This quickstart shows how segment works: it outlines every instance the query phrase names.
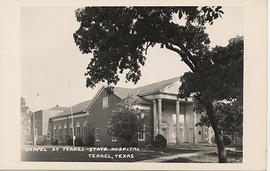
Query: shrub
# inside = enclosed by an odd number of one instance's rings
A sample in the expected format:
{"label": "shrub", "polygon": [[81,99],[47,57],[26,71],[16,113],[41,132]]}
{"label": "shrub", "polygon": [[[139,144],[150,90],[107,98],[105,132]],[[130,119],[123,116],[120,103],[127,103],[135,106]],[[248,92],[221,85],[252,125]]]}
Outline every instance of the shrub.
{"label": "shrub", "polygon": [[153,146],[157,148],[163,148],[167,147],[167,142],[166,138],[162,135],[161,134],[157,134],[155,137],[155,139],[153,143]]}
{"label": "shrub", "polygon": [[44,145],[46,140],[46,138],[42,136],[38,136],[36,142],[37,145]]}
{"label": "shrub", "polygon": [[86,147],[90,147],[94,146],[95,141],[95,137],[94,136],[90,134],[86,139],[84,144]]}
{"label": "shrub", "polygon": [[53,140],[52,145],[58,145],[58,140],[56,139],[57,140]]}
{"label": "shrub", "polygon": [[79,137],[75,139],[75,146],[83,146],[83,142],[82,138]]}
{"label": "shrub", "polygon": [[232,142],[232,137],[228,135],[224,135],[223,137],[224,141],[224,145],[227,146],[231,144]]}
{"label": "shrub", "polygon": [[130,146],[131,147],[138,147],[139,145],[138,141],[133,141]]}
{"label": "shrub", "polygon": [[66,145],[73,145],[73,139],[69,136],[68,136],[66,141]]}

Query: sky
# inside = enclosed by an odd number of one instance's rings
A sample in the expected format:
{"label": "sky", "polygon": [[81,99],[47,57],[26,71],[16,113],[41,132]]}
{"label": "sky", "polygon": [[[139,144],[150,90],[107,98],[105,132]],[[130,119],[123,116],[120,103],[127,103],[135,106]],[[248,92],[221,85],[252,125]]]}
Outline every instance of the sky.
{"label": "sky", "polygon": [[[79,24],[76,20],[74,11],[78,8],[68,7],[24,7],[21,11],[21,96],[25,99],[27,104],[32,111],[43,109],[47,109],[56,105],[63,106],[69,106],[92,98],[96,93],[102,84],[98,84],[95,89],[86,88],[86,78],[84,75],[87,66],[92,56],[91,54],[82,54],[76,46],[73,39],[73,33],[79,28]],[[179,56],[175,53],[166,49],[161,49],[157,46],[148,50],[146,63],[142,68],[142,74],[141,78],[137,84],[129,83],[125,83],[124,75],[120,76],[121,79],[117,86],[132,88],[160,81],[182,75],[190,69],[181,61]],[[238,7],[223,7],[224,15],[219,19],[215,21],[213,25],[208,25],[206,31],[209,35],[211,48],[217,45],[223,46],[227,45],[228,40],[238,35],[243,35],[243,9]],[[71,87],[68,86],[70,83]]]}

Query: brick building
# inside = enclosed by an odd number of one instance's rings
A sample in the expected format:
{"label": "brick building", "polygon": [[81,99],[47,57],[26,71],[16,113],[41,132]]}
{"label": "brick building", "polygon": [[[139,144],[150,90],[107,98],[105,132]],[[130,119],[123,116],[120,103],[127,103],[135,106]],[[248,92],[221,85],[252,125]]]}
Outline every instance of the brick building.
{"label": "brick building", "polygon": [[67,138],[72,136],[72,127],[74,127],[74,135],[81,138],[85,141],[86,137],[91,134],[95,137],[95,146],[118,146],[122,144],[122,141],[118,139],[113,135],[109,135],[107,131],[116,106],[121,100],[129,95],[133,96],[137,102],[137,106],[146,117],[147,114],[149,119],[145,122],[145,132],[142,134],[138,134],[138,143],[141,145],[150,145],[153,141],[156,134],[161,134],[166,138],[168,143],[187,143],[210,142],[213,132],[211,129],[205,127],[195,126],[200,117],[193,111],[193,103],[191,98],[181,99],[177,97],[179,85],[180,87],[179,77],[170,79],[131,89],[129,88],[115,87],[113,93],[107,92],[106,88],[102,87],[93,98],[92,100],[85,101],[76,105],[72,106],[73,120],[73,125],[72,124],[71,115],[71,108],[50,118],[50,127],[49,131],[52,136],[52,140],[58,140],[60,144],[66,144]]}

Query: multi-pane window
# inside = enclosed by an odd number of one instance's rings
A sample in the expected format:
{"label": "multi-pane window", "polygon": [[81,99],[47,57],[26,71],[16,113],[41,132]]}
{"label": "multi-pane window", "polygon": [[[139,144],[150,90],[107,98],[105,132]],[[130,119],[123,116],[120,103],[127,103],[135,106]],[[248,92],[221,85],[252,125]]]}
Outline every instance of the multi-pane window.
{"label": "multi-pane window", "polygon": [[81,136],[80,133],[80,123],[78,121],[76,124],[76,137],[80,137]]}
{"label": "multi-pane window", "polygon": [[58,129],[59,136],[63,135],[62,134],[62,129],[61,124],[59,124]]}
{"label": "multi-pane window", "polygon": [[72,136],[73,132],[72,134],[72,130],[73,126],[71,121],[70,125],[69,130],[70,128],[69,135]]}
{"label": "multi-pane window", "polygon": [[95,130],[95,139],[96,141],[100,141],[100,130],[101,129],[97,128]]}
{"label": "multi-pane window", "polygon": [[144,127],[144,131],[142,132],[138,132],[138,141],[144,141],[145,139],[145,125]]}
{"label": "multi-pane window", "polygon": [[86,133],[87,126],[86,128],[87,124],[88,123],[84,122],[83,127],[83,137],[86,138],[87,131]]}
{"label": "multi-pane window", "polygon": [[112,132],[112,142],[116,142],[117,140],[117,138],[115,132]]}
{"label": "multi-pane window", "polygon": [[63,134],[64,138],[67,134],[68,135],[67,123],[65,121],[64,125],[64,129],[63,132],[64,130]]}
{"label": "multi-pane window", "polygon": [[103,97],[102,102],[103,109],[104,108],[108,108],[108,97]]}
{"label": "multi-pane window", "polygon": [[51,138],[51,132],[48,131],[47,135],[47,139],[50,140]]}

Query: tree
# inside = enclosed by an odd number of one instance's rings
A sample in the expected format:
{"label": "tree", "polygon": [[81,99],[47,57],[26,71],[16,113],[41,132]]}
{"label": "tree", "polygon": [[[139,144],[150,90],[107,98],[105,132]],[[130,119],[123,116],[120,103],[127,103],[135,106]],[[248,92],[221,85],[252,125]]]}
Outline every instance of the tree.
{"label": "tree", "polygon": [[129,96],[124,99],[117,105],[117,109],[114,114],[111,120],[111,127],[108,128],[108,132],[111,136],[113,134],[117,137],[125,140],[128,147],[130,146],[132,142],[134,142],[135,138],[137,138],[137,134],[139,133],[143,133],[144,131],[144,117],[139,109],[135,108],[136,102],[135,103],[133,96]]}
{"label": "tree", "polygon": [[21,99],[19,100],[21,100],[20,104],[21,108],[21,121],[22,141],[23,139],[22,143],[23,142],[27,139],[32,137],[29,137],[31,133],[31,113],[27,110],[29,110],[29,108],[26,104],[26,103],[25,99],[21,97]]}
{"label": "tree", "polygon": [[[136,84],[141,75],[140,67],[144,65],[146,60],[145,56],[148,48],[157,44],[170,50],[178,54],[181,60],[190,68],[191,72],[197,73],[201,71],[201,64],[208,51],[210,41],[205,31],[205,24],[208,23],[212,24],[214,20],[220,17],[223,12],[220,6],[216,7],[87,7],[76,10],[76,17],[78,22],[80,22],[80,27],[73,35],[76,44],[82,53],[93,53],[93,57],[88,65],[86,74],[86,86],[93,88],[99,82],[107,82],[108,85],[112,84],[116,84],[119,80],[118,74],[127,69],[126,77],[127,81],[131,81]],[[219,151],[220,162],[226,162],[226,153]],[[175,22],[171,19],[175,16],[178,16],[180,22]],[[215,117],[213,114],[211,117]],[[218,143],[218,146],[222,144]]]}
{"label": "tree", "polygon": [[[219,162],[226,162],[226,152],[223,139],[223,128],[229,128],[238,129],[229,122],[229,120],[224,121],[221,119],[240,119],[242,113],[243,89],[243,37],[237,37],[230,40],[228,45],[225,47],[216,47],[211,51],[207,52],[202,58],[200,65],[201,67],[195,72],[186,72],[181,78],[181,82],[182,84],[179,89],[179,93],[180,97],[189,97],[193,92],[193,97],[195,101],[195,110],[200,113],[206,113],[212,127],[215,133],[215,138],[217,143],[219,156]],[[233,114],[236,114],[237,118],[231,118],[227,115],[230,109]],[[241,126],[242,123],[237,123],[237,126]],[[218,116],[220,113],[226,116]],[[235,105],[237,105],[236,112],[235,109]],[[237,120],[238,122],[242,122],[242,120]],[[225,108],[226,112],[223,112]]]}

